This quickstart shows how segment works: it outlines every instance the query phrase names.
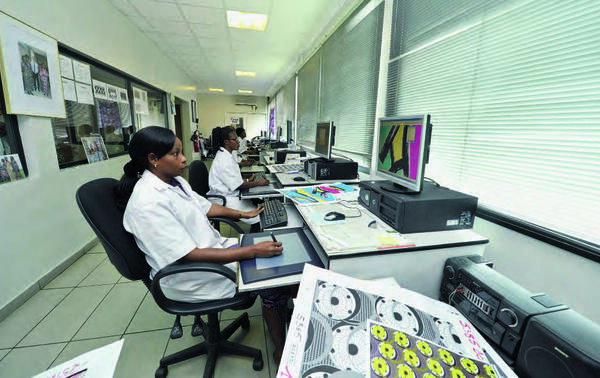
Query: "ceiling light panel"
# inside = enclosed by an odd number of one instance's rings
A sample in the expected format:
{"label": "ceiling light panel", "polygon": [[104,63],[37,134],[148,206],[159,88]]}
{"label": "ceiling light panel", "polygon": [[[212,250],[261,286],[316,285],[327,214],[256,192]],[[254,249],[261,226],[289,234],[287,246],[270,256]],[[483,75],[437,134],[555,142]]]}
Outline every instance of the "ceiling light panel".
{"label": "ceiling light panel", "polygon": [[256,72],[246,71],[242,71],[236,70],[235,73],[236,76],[245,77],[256,77]]}
{"label": "ceiling light panel", "polygon": [[267,24],[268,20],[268,16],[265,14],[253,13],[249,13],[227,10],[227,16],[228,26],[234,28],[246,29],[260,31],[265,31]]}
{"label": "ceiling light panel", "polygon": [[238,93],[243,94],[251,94],[254,92],[250,90],[238,90]]}
{"label": "ceiling light panel", "polygon": [[212,92],[224,92],[224,89],[220,88],[209,88],[209,91]]}

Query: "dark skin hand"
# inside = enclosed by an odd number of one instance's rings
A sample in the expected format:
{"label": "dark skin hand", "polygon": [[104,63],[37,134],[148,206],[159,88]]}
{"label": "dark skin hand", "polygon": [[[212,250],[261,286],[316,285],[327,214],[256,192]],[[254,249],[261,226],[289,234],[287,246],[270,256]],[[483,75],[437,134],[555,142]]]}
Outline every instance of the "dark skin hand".
{"label": "dark skin hand", "polygon": [[252,175],[250,178],[239,186],[238,189],[255,187],[258,186],[264,186],[269,185],[270,181],[266,179],[257,181],[254,181],[256,177],[256,175]]}

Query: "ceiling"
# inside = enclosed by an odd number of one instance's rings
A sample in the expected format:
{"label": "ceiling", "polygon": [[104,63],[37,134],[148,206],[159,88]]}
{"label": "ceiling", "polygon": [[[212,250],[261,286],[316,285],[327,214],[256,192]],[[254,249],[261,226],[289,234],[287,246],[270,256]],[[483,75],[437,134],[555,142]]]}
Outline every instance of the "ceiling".
{"label": "ceiling", "polygon": [[[323,39],[361,0],[143,0],[112,0],[113,5],[166,54],[192,79],[190,86],[195,86],[198,93],[209,93],[208,88],[222,88],[227,95],[238,94],[238,90],[252,90],[252,95],[263,96],[272,95],[293,73],[310,53]],[[227,27],[226,10],[268,14],[268,25],[264,32]],[[235,70],[256,72],[256,77],[235,77]]]}

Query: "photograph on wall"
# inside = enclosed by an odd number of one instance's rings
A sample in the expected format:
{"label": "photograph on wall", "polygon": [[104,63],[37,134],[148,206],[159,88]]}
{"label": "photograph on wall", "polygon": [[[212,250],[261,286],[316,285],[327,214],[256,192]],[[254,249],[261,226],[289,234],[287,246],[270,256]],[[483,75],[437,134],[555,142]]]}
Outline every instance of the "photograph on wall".
{"label": "photograph on wall", "polygon": [[0,63],[7,113],[40,116],[65,118],[66,114],[60,78],[60,68],[58,54],[57,41],[45,34],[22,23],[16,19],[0,12]]}
{"label": "photograph on wall", "polygon": [[18,154],[13,154],[9,155],[0,155],[0,183],[15,181],[25,178],[25,174],[21,163]]}
{"label": "photograph on wall", "polygon": [[24,93],[35,96],[44,96],[52,99],[52,92],[49,81],[48,63],[47,56],[45,52],[27,44],[19,41],[18,45],[21,58],[21,73],[23,81]]}
{"label": "photograph on wall", "polygon": [[96,136],[94,137],[82,137],[81,139],[89,164],[94,163],[106,160],[108,159],[108,154],[102,137]]}

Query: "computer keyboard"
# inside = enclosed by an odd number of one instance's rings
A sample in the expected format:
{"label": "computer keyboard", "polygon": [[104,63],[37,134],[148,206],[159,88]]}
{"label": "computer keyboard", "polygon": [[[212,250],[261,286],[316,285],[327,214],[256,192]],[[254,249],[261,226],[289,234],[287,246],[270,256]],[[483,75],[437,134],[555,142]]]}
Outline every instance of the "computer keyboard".
{"label": "computer keyboard", "polygon": [[287,213],[285,208],[282,202],[278,199],[274,199],[266,198],[264,201],[264,211],[259,215],[262,228],[265,229],[269,228],[286,226],[288,222],[287,217]]}
{"label": "computer keyboard", "polygon": [[303,171],[304,169],[304,165],[299,163],[293,163],[291,164],[280,164],[271,166],[270,169],[272,172],[277,173],[295,171]]}

